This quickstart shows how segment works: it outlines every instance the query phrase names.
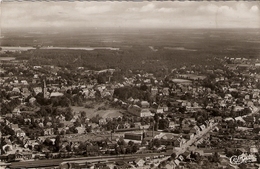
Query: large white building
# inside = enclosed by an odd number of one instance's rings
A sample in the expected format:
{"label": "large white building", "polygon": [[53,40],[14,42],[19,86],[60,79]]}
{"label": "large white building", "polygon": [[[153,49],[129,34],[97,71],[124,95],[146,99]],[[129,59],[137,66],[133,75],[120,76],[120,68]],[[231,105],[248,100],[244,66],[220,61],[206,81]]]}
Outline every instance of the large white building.
{"label": "large white building", "polygon": [[135,105],[130,105],[128,108],[128,112],[136,116],[141,117],[149,117],[153,116],[153,115],[149,109],[147,108],[140,108],[139,106]]}

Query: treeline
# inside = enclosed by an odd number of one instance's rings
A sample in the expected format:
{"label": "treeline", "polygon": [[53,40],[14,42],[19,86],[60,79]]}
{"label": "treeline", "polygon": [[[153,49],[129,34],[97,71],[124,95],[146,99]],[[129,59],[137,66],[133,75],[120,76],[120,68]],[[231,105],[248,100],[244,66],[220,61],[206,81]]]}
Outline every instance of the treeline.
{"label": "treeline", "polygon": [[135,99],[148,100],[149,100],[149,93],[146,91],[140,89],[142,88],[134,87],[122,87],[120,88],[116,88],[114,92],[114,96],[122,100],[126,100],[131,97]]}
{"label": "treeline", "polygon": [[198,52],[192,52],[186,51],[166,50],[162,49],[156,52],[153,51],[145,46],[137,46],[130,48],[124,48],[118,51],[112,50],[95,50],[91,51],[81,50],[53,50],[41,49],[26,51],[20,54],[16,54],[17,59],[28,59],[30,65],[53,65],[72,69],[78,67],[85,67],[89,69],[95,69],[97,70],[109,68],[118,68],[126,70],[133,69],[142,69],[151,72],[155,73],[163,67],[173,68],[185,65],[198,64],[213,64],[212,61],[208,61],[209,56],[205,56]]}

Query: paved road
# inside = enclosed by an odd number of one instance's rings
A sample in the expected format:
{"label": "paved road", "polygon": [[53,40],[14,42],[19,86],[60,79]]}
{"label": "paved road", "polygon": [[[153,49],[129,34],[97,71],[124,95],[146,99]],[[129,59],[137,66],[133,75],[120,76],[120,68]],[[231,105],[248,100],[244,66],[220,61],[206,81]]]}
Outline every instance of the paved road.
{"label": "paved road", "polygon": [[199,133],[201,134],[196,135],[190,140],[188,141],[180,147],[180,148],[176,153],[176,157],[179,157],[177,156],[185,152],[187,149],[189,147],[194,143],[200,139],[206,134],[213,129],[215,129],[213,128],[219,124],[217,123],[215,123],[211,126],[213,127],[208,127],[204,129],[204,130]]}

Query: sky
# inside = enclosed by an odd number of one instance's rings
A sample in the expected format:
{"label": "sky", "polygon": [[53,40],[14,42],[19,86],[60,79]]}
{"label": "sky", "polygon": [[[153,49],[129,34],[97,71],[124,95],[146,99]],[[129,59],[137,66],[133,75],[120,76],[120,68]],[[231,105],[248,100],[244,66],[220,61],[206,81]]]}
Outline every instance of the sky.
{"label": "sky", "polygon": [[216,2],[205,1],[207,2],[186,1],[182,2],[178,1],[149,1],[141,2],[117,1],[113,2],[107,1],[100,2],[94,1],[81,2],[81,1],[68,2],[64,1],[40,2],[31,2],[25,1],[21,2],[15,1],[17,2],[2,2],[0,7],[1,13],[1,29],[18,28],[43,27],[56,28],[71,28],[78,27],[82,28],[95,27],[118,27],[141,28],[260,28],[260,2],[255,1],[251,2],[243,1],[228,1]]}

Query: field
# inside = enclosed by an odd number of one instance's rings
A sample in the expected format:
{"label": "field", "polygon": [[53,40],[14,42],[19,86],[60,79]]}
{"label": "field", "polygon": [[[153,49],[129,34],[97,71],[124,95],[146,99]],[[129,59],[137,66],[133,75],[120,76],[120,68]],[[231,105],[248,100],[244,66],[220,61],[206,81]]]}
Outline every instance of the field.
{"label": "field", "polygon": [[0,57],[0,61],[7,61],[14,60],[16,58],[14,57]]}
{"label": "field", "polygon": [[191,81],[190,80],[182,79],[172,79],[173,82],[178,83],[191,83]]}
{"label": "field", "polygon": [[[122,116],[122,113],[119,112],[123,110],[117,109],[116,109],[105,106],[104,103],[95,103],[94,107],[92,108],[79,107],[77,106],[72,106],[73,112],[80,113],[78,112],[85,111],[86,113],[86,117],[89,118],[96,117],[94,116],[98,115],[103,118],[105,119],[106,118],[112,118]],[[99,107],[103,107],[104,106],[106,107],[106,110],[98,110]]]}

